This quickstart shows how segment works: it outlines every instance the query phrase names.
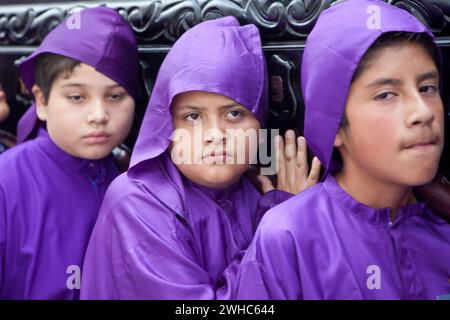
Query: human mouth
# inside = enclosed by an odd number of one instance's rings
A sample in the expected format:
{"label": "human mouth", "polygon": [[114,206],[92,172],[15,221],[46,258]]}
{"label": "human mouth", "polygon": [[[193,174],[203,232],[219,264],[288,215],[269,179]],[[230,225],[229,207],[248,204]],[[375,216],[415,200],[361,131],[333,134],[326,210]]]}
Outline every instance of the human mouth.
{"label": "human mouth", "polygon": [[404,149],[418,152],[429,152],[436,148],[437,146],[438,139],[437,137],[435,138],[419,139],[411,142],[407,144],[404,148]]}
{"label": "human mouth", "polygon": [[211,162],[217,163],[218,162],[225,163],[228,157],[231,157],[231,155],[225,151],[212,151],[204,156],[203,159],[204,161],[208,163]]}
{"label": "human mouth", "polygon": [[111,137],[109,134],[104,131],[96,131],[98,132],[93,132],[86,135],[82,137],[82,139],[85,143],[90,144],[101,144],[109,142]]}

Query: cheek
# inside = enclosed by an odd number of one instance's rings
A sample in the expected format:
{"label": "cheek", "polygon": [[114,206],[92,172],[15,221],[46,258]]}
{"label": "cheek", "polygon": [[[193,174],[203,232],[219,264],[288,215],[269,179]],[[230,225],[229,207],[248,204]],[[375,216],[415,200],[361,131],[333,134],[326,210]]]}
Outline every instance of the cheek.
{"label": "cheek", "polygon": [[261,128],[259,121],[254,117],[252,115],[252,117],[243,123],[242,126],[245,130],[250,129],[257,131]]}
{"label": "cheek", "polygon": [[55,93],[55,96],[49,98],[47,109],[47,117],[50,119],[54,119],[61,120],[61,122],[65,122],[68,124],[74,119],[81,120],[85,115],[85,109],[83,105],[79,105],[69,102],[66,98]]}
{"label": "cheek", "polygon": [[110,111],[110,122],[112,122],[114,128],[121,128],[121,130],[127,131],[127,134],[133,123],[135,106],[134,107],[134,102],[132,102],[122,105],[121,105],[117,108],[112,107],[112,111]]}
{"label": "cheek", "polygon": [[9,109],[7,108],[2,107],[1,102],[0,105],[0,123],[4,121],[8,118],[9,114]]}
{"label": "cheek", "polygon": [[352,128],[351,141],[354,147],[354,151],[363,157],[376,159],[382,156],[383,151],[397,150],[397,129],[399,124],[395,121],[393,117],[375,117],[369,121],[366,119],[359,119],[359,121],[357,126]]}
{"label": "cheek", "polygon": [[51,127],[55,131],[61,132],[62,134],[70,136],[72,134],[79,131],[80,127],[85,123],[84,110],[85,109],[69,105],[63,101],[56,101],[47,106],[47,127]]}
{"label": "cheek", "polygon": [[[173,124],[174,130],[172,134],[170,143],[168,148],[172,158],[172,161],[176,164],[182,163],[185,164],[191,164],[195,162],[194,159],[201,158],[201,154],[202,148],[197,148],[194,139],[194,130],[192,127],[188,127],[182,126],[175,122]],[[199,143],[201,147],[201,135]]]}
{"label": "cheek", "polygon": [[436,106],[434,114],[435,114],[435,122],[434,124],[437,128],[442,134],[443,136],[444,130],[444,108],[442,104]]}
{"label": "cheek", "polygon": [[233,141],[233,147],[235,154],[245,154],[247,159],[250,154],[250,157],[256,153],[259,146],[259,132],[260,126],[259,121],[255,119],[251,119],[240,123],[235,126],[228,128],[230,134],[229,134],[226,141]]}

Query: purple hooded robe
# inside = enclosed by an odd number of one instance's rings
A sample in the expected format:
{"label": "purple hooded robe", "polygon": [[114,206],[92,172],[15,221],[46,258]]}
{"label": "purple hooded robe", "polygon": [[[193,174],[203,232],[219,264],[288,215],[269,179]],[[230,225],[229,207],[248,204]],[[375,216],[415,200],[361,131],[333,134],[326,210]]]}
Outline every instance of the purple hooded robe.
{"label": "purple hooded robe", "polygon": [[259,221],[262,210],[257,210],[258,202],[263,207],[283,200],[287,193],[273,191],[262,197],[244,175],[239,182],[226,189],[211,189],[196,184],[182,176],[171,160],[167,151],[173,129],[170,105],[176,95],[187,91],[198,90],[221,94],[231,98],[246,107],[262,124],[267,108],[266,69],[258,29],[253,25],[240,26],[234,17],[226,17],[201,23],[189,30],[175,43],[161,66],[132,156],[130,170],[116,179],[108,190],[89,244],[84,264],[81,295],[82,299],[217,299],[229,297],[229,289],[235,278],[235,273],[241,257],[249,244]]}
{"label": "purple hooded robe", "polygon": [[[80,272],[89,238],[97,217],[107,187],[119,173],[111,156],[98,160],[87,160],[74,157],[59,148],[51,139],[45,129],[40,128],[37,137],[10,149],[0,156],[0,299],[75,299],[79,297]],[[21,75],[29,90],[34,83],[34,68],[37,56],[45,52],[60,54],[81,61],[94,67],[99,71],[122,85],[135,98],[139,77],[138,53],[133,33],[126,22],[114,10],[106,8],[83,9],[79,14],[80,29],[70,29],[65,20],[46,37],[41,45],[21,66]],[[36,113],[31,114],[30,129],[36,124]]]}
{"label": "purple hooded robe", "polygon": [[[238,274],[236,297],[240,299],[435,299],[450,294],[450,225],[433,214],[424,202],[401,207],[394,220],[390,222],[390,209],[375,209],[358,202],[342,189],[330,173],[322,182],[267,212],[259,226],[254,239],[242,261]],[[363,55],[379,36],[386,32],[401,31],[431,34],[418,20],[405,11],[380,1],[358,0],[349,0],[330,8],[322,13],[307,41],[302,63],[302,88],[306,106],[305,125],[305,136],[309,145],[325,167],[330,172],[334,140],[340,124],[353,74]],[[367,28],[368,13],[378,9],[382,21],[379,29]]]}

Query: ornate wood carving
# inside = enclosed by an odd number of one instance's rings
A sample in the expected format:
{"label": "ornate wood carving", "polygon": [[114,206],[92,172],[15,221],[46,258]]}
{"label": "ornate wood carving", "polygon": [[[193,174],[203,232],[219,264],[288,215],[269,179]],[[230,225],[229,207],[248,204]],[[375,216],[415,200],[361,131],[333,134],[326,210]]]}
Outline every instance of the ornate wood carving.
{"label": "ornate wood carving", "polygon": [[[201,21],[228,15],[236,16],[242,23],[253,23],[258,26],[261,31],[263,42],[303,40],[311,30],[321,11],[334,4],[337,0],[287,0],[283,1],[265,0],[170,0],[160,1],[150,0],[136,1],[113,2],[103,1],[78,2],[74,4],[70,2],[61,2],[45,4],[26,4],[4,5],[0,6],[0,45],[38,45],[45,35],[68,15],[82,8],[105,5],[118,11],[130,24],[135,32],[140,45],[157,44],[171,44],[185,31]],[[450,36],[450,2],[446,0],[385,0],[390,3],[408,11],[424,22],[439,36]]]}

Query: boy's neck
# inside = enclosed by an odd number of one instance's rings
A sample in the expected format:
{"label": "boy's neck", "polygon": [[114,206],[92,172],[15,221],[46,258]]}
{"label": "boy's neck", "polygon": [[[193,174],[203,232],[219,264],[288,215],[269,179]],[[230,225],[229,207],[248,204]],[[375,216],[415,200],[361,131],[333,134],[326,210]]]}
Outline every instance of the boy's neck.
{"label": "boy's neck", "polygon": [[372,208],[391,208],[391,222],[395,217],[397,212],[402,206],[417,202],[412,192],[412,187],[400,185],[378,180],[362,172],[350,172],[344,168],[335,177],[338,184],[350,195],[359,202],[364,204]]}

